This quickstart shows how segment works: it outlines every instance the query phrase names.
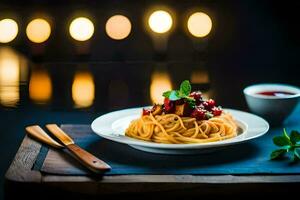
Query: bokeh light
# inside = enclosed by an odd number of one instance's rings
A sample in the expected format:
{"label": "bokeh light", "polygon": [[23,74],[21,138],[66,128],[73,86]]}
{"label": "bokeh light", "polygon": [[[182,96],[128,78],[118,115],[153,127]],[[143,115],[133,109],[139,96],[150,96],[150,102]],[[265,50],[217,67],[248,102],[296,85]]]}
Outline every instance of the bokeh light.
{"label": "bokeh light", "polygon": [[44,104],[50,101],[52,94],[52,85],[50,77],[47,71],[45,70],[33,70],[31,74],[29,84],[29,95],[31,100],[38,104]]}
{"label": "bokeh light", "polygon": [[197,12],[193,14],[188,18],[187,26],[189,31],[193,36],[198,37],[203,37],[207,36],[210,32],[212,28],[212,21],[210,17],[206,14],[202,12]]}
{"label": "bokeh light", "polygon": [[170,77],[168,73],[166,72],[154,72],[151,77],[150,94],[151,99],[153,103],[163,103],[164,97],[162,96],[163,92],[167,91],[172,89],[172,85]]}
{"label": "bokeh light", "polygon": [[106,25],[105,27],[107,35],[111,38],[117,40],[121,40],[125,38],[130,34],[131,30],[131,23],[129,19],[125,16],[121,15],[115,15],[111,17],[110,17],[106,23]]}
{"label": "bokeh light", "polygon": [[200,69],[193,70],[191,75],[190,80],[191,84],[192,84],[197,87],[198,87],[202,88],[200,89],[204,98],[206,99],[215,98],[214,96],[214,92],[213,88],[210,87],[210,80],[209,75],[207,70],[198,68]]}
{"label": "bokeh light", "polygon": [[72,38],[78,41],[85,41],[89,39],[93,36],[94,30],[94,26],[92,22],[92,21],[87,18],[83,17],[81,17],[74,19],[71,23],[69,29],[70,34]]}
{"label": "bokeh light", "polygon": [[26,34],[29,40],[35,43],[41,43],[46,41],[49,37],[51,33],[51,28],[50,24],[44,19],[39,18],[32,20],[27,26],[26,30]]}
{"label": "bokeh light", "polygon": [[16,52],[9,48],[0,48],[0,104],[7,107],[11,107],[16,106],[19,100],[20,96],[19,91],[20,69],[20,60]]}
{"label": "bokeh light", "polygon": [[0,20],[0,43],[7,43],[12,41],[13,40],[14,40],[18,33],[18,26],[16,22],[14,20],[10,19],[4,19]]}
{"label": "bokeh light", "polygon": [[208,72],[206,70],[202,70],[198,69],[200,70],[194,70],[191,75],[190,80],[192,84],[208,84],[210,82]]}
{"label": "bokeh light", "polygon": [[92,105],[94,100],[95,94],[95,87],[92,74],[89,72],[77,72],[75,75],[74,80],[72,86],[72,98],[74,102],[76,107],[81,108],[88,107]]}
{"label": "bokeh light", "polygon": [[162,10],[158,10],[158,11],[153,12],[150,16],[148,20],[148,24],[152,31],[156,32],[157,33],[165,33],[169,31],[171,29],[173,22],[171,15],[167,12]]}

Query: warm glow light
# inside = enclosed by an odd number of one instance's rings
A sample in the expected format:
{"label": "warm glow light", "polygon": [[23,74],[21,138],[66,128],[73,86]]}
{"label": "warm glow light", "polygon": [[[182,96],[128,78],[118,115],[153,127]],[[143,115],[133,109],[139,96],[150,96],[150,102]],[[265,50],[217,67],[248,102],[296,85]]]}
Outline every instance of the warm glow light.
{"label": "warm glow light", "polygon": [[202,12],[196,12],[189,17],[187,25],[189,31],[193,36],[198,37],[203,37],[207,36],[210,32],[212,27],[212,22],[209,16],[206,14]]}
{"label": "warm glow light", "polygon": [[1,104],[8,107],[14,106],[18,103],[19,99],[19,89],[20,67],[20,63],[18,55],[12,50],[8,48],[0,48],[0,104]]}
{"label": "warm glow light", "polygon": [[35,43],[41,43],[46,41],[49,37],[51,33],[51,29],[50,25],[46,20],[39,18],[31,21],[27,26],[26,30],[26,34],[29,40]]}
{"label": "warm glow light", "polygon": [[83,17],[81,17],[74,19],[71,23],[69,29],[70,35],[76,40],[81,41],[85,41],[89,39],[93,36],[94,30],[94,26],[92,22],[87,18]]}
{"label": "warm glow light", "polygon": [[18,59],[16,59],[12,56],[8,57],[5,58],[3,56],[0,61],[0,67],[1,65],[0,72],[0,81],[1,85],[16,85],[19,80],[19,64]]}
{"label": "warm glow light", "polygon": [[94,98],[95,94],[95,87],[93,79],[92,74],[88,72],[77,72],[75,75],[74,80],[72,86],[72,97],[76,107],[88,107],[92,105],[93,103]]}
{"label": "warm glow light", "polygon": [[13,40],[14,40],[18,33],[18,27],[17,23],[14,20],[10,19],[2,19],[4,20],[0,20],[0,43],[7,43],[12,41]]}
{"label": "warm glow light", "polygon": [[204,70],[196,70],[192,72],[190,80],[191,80],[191,83],[196,84],[205,84],[209,83],[209,79],[208,72]]}
{"label": "warm glow light", "polygon": [[164,92],[172,89],[172,84],[168,73],[164,72],[154,72],[152,75],[151,79],[150,92],[150,96],[153,103],[162,103],[164,98],[162,95],[163,93]]}
{"label": "warm glow light", "polygon": [[148,20],[148,23],[152,31],[156,32],[157,33],[165,33],[171,29],[173,22],[171,15],[168,12],[161,10],[157,11],[156,11],[151,14]]}
{"label": "warm glow light", "polygon": [[52,94],[52,85],[50,77],[47,71],[43,70],[36,70],[31,73],[31,75],[29,83],[29,93],[30,99],[39,104],[41,104],[49,102],[51,98]]}
{"label": "warm glow light", "polygon": [[126,17],[122,15],[115,15],[108,19],[108,20],[105,27],[107,35],[111,38],[117,40],[121,40],[125,38],[130,34],[131,30],[131,25],[130,20]]}

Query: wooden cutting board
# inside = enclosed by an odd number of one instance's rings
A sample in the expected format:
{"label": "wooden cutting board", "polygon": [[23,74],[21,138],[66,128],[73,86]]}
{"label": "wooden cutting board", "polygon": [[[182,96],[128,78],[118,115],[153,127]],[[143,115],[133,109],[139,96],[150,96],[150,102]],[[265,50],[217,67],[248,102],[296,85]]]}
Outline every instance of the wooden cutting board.
{"label": "wooden cutting board", "polygon": [[[233,194],[237,197],[244,196],[245,193],[258,194],[263,190],[265,195],[289,195],[290,191],[299,188],[300,182],[300,175],[266,175],[262,174],[258,175],[166,175],[119,175],[98,177],[83,175],[54,175],[42,173],[34,169],[34,164],[36,161],[42,145],[26,135],[18,151],[5,176],[5,193],[8,198],[14,199],[20,194],[26,199],[39,199],[48,197],[52,199],[58,195],[61,197],[75,198],[83,198],[93,197],[99,199],[99,196],[117,194],[124,196],[128,195],[141,198],[141,194],[146,194],[149,198],[158,196],[162,197],[166,196],[171,197],[188,197],[192,196],[197,197],[212,197],[216,195],[224,197]],[[85,129],[87,129],[87,125],[62,125],[62,128],[70,127],[75,128],[80,132]],[[65,162],[59,162],[60,168],[74,166],[72,161],[64,158]],[[58,157],[62,155],[53,153],[52,157]],[[35,191],[34,195],[27,191]]]}

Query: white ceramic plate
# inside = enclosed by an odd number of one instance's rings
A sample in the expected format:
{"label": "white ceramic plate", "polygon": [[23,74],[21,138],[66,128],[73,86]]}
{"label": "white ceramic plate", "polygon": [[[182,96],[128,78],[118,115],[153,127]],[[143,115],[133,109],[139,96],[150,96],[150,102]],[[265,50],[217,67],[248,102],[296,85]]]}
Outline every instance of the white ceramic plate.
{"label": "white ceramic plate", "polygon": [[230,109],[224,109],[231,113],[235,119],[240,129],[238,136],[230,139],[219,141],[207,143],[197,144],[163,144],[144,141],[132,138],[125,136],[125,131],[131,121],[140,117],[143,108],[133,108],[113,112],[103,115],[97,118],[92,122],[91,126],[92,130],[100,136],[109,140],[117,142],[126,144],[132,147],[140,150],[154,153],[169,154],[192,154],[203,153],[219,149],[223,147],[240,143],[245,142],[263,135],[269,130],[269,124],[264,119],[253,114],[241,111]]}

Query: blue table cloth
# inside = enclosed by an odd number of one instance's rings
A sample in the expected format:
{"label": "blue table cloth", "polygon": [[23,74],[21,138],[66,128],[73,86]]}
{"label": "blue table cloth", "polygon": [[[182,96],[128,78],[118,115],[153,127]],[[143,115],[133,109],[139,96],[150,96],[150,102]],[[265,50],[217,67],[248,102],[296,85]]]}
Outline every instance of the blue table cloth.
{"label": "blue table cloth", "polygon": [[[198,155],[164,155],[148,153],[133,149],[129,146],[109,141],[100,137],[92,132],[88,126],[82,126],[77,128],[73,126],[64,126],[64,130],[74,138],[77,144],[107,162],[113,168],[107,175],[126,174],[300,174],[300,162],[296,163],[292,163],[287,159],[273,161],[269,160],[269,154],[276,148],[271,139],[276,135],[281,135],[284,126],[288,132],[291,130],[300,130],[300,105],[294,112],[282,125],[275,127],[271,127],[268,133],[261,137],[245,143],[228,147],[211,153]],[[34,168],[42,171],[46,173],[59,174],[62,172],[54,169],[47,171],[43,170],[42,165],[49,149],[44,146],[39,155]],[[63,174],[77,175],[81,175],[89,173],[88,171],[78,165],[74,165],[68,171],[64,171]]]}

